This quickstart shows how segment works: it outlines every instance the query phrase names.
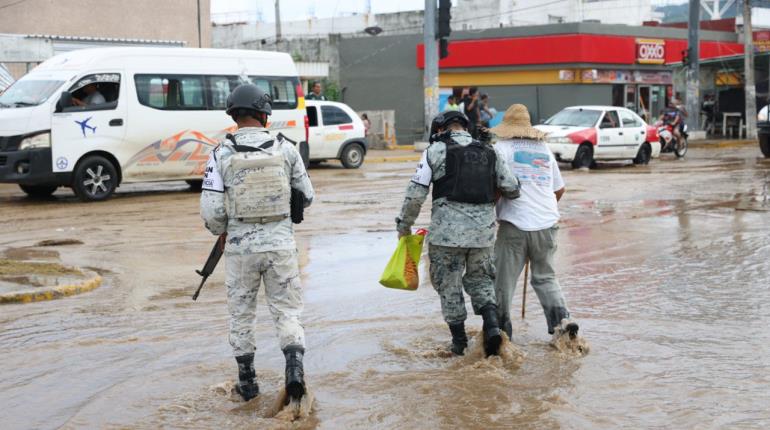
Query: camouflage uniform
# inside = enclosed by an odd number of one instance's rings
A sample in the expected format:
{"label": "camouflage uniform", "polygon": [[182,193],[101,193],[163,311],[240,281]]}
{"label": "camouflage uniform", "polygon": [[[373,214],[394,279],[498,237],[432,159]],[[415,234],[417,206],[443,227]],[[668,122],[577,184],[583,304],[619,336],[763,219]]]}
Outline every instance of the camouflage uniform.
{"label": "camouflage uniform", "polygon": [[[256,298],[260,281],[264,281],[268,306],[274,321],[282,349],[291,345],[304,347],[304,331],[299,321],[303,306],[293,226],[290,218],[264,224],[243,222],[228,218],[226,207],[226,198],[230,198],[231,187],[238,179],[230,165],[230,159],[234,152],[229,142],[224,142],[211,153],[207,166],[201,201],[201,215],[208,230],[215,235],[228,233],[225,249],[226,263],[226,285],[228,297],[228,309],[230,313],[230,341],[236,357],[255,352],[254,330],[256,315]],[[303,192],[309,205],[315,195],[300,155],[292,144],[277,141],[270,150],[281,151],[285,161],[284,167],[292,187]],[[256,147],[273,138],[265,128],[241,128],[234,134],[237,144]]]}
{"label": "camouflage uniform", "polygon": [[[431,282],[441,298],[442,313],[447,324],[464,321],[467,316],[462,292],[463,288],[470,295],[475,314],[487,304],[495,304],[494,278],[495,274],[493,251],[497,224],[494,204],[475,204],[451,201],[445,198],[439,198],[432,202],[431,226],[428,234]],[[396,220],[398,233],[409,234],[423,204],[428,196],[430,183],[444,177],[446,169],[446,143],[436,141],[424,152],[416,173],[407,188],[404,202],[400,215]],[[498,155],[496,164],[497,186],[505,197],[516,198],[518,191],[518,181],[511,173],[503,158]],[[460,145],[468,145],[473,140],[468,132],[458,131],[452,133],[452,139]]]}

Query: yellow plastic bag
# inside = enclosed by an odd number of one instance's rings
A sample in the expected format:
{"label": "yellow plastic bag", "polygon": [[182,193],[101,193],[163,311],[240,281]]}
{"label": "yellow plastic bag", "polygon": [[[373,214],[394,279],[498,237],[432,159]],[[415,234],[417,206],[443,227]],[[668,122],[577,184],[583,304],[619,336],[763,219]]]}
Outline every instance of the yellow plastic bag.
{"label": "yellow plastic bag", "polygon": [[417,234],[405,236],[400,238],[396,250],[387,265],[383,273],[379,282],[384,286],[390,288],[408,290],[416,290],[419,285],[418,267],[422,251],[425,234],[421,231]]}

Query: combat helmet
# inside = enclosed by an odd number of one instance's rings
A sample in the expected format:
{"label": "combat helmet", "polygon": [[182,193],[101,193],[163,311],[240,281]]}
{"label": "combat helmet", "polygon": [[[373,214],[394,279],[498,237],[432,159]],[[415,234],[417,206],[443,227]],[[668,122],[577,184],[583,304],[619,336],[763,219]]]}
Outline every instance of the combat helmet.
{"label": "combat helmet", "polygon": [[233,90],[227,99],[226,107],[226,113],[231,116],[241,110],[264,113],[267,115],[272,115],[272,101],[271,97],[260,89],[255,84],[241,84]]}

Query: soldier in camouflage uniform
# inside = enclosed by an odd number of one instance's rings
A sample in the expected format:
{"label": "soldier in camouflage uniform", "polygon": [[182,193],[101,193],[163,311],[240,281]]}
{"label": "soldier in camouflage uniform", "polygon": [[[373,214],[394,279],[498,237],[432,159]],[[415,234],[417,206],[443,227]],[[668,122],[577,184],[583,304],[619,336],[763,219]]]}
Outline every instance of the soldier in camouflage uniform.
{"label": "soldier in camouflage uniform", "polygon": [[484,322],[484,342],[487,355],[497,355],[502,336],[498,324],[494,284],[495,272],[493,246],[495,242],[496,220],[494,200],[496,191],[511,199],[518,197],[518,181],[510,172],[509,167],[490,145],[474,141],[467,131],[468,121],[464,114],[454,111],[447,111],[436,117],[431,130],[437,132],[430,140],[439,139],[424,152],[416,172],[407,188],[402,210],[396,220],[399,236],[408,235],[433,184],[433,197],[431,223],[428,237],[431,281],[440,297],[443,316],[452,334],[452,353],[463,355],[468,343],[464,323],[467,317],[463,289],[470,295],[474,313],[482,315]]}
{"label": "soldier in camouflage uniform", "polygon": [[238,130],[211,152],[206,169],[201,197],[201,214],[207,229],[215,235],[227,235],[224,250],[226,258],[226,284],[230,322],[229,338],[239,369],[239,381],[235,388],[246,401],[259,394],[254,368],[256,300],[260,282],[264,282],[267,301],[286,360],[286,389],[292,398],[301,398],[305,391],[302,362],[305,344],[304,331],[299,319],[303,308],[302,293],[292,221],[289,216],[289,186],[304,193],[306,207],[313,200],[314,192],[299,153],[291,143],[280,139],[274,140],[265,127],[271,108],[271,98],[252,84],[237,86],[229,98],[227,112],[238,125]]}

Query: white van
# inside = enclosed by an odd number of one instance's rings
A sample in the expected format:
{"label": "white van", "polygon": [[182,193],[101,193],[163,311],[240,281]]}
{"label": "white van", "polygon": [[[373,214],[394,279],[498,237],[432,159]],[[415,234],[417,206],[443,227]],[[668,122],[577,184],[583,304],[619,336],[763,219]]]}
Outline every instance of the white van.
{"label": "white van", "polygon": [[273,112],[268,128],[275,134],[280,133],[296,143],[304,161],[308,160],[308,124],[303,93],[294,63],[288,54],[256,51],[185,48],[101,48],[74,51],[56,56],[41,64],[0,95],[0,183],[18,183],[27,194],[38,197],[50,195],[60,186],[70,186],[83,201],[107,199],[121,183],[157,181],[185,180],[194,187],[199,186],[209,152],[226,134],[235,130],[235,125],[224,111],[227,98],[232,89],[244,82],[253,82],[273,97]]}

